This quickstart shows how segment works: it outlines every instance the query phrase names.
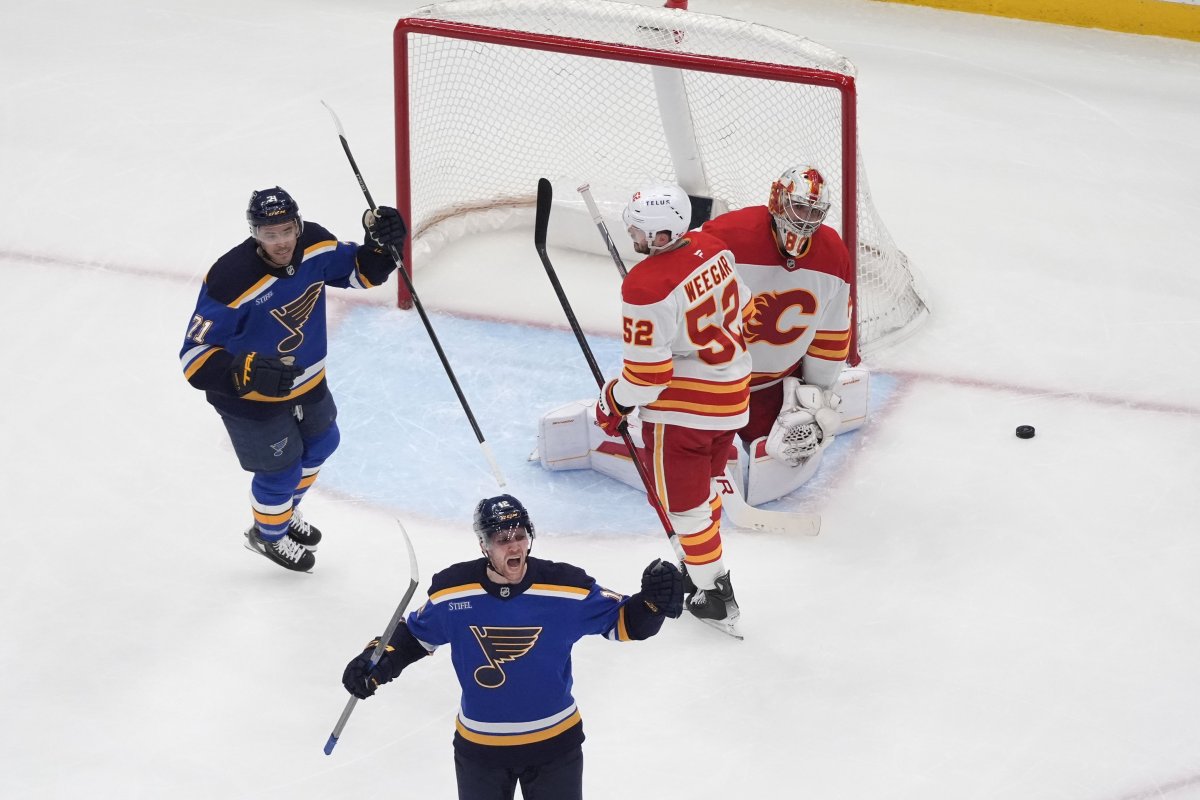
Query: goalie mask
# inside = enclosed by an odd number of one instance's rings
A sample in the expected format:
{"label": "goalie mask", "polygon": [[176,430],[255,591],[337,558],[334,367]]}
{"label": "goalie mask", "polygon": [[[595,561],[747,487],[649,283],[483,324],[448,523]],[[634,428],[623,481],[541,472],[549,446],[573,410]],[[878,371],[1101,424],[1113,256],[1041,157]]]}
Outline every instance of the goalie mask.
{"label": "goalie mask", "polygon": [[772,184],[768,204],[768,208],[773,218],[779,244],[782,250],[792,257],[799,256],[805,243],[822,224],[830,207],[830,203],[826,198],[826,183],[820,172],[810,165],[800,165],[787,170]]}
{"label": "goalie mask", "polygon": [[[673,246],[688,229],[691,218],[691,200],[681,187],[670,184],[661,184],[648,187],[634,193],[629,203],[623,211],[623,221],[633,236],[633,229],[643,232],[647,243],[647,250],[638,252],[658,253]],[[655,236],[661,232],[669,234],[669,239],[661,244],[655,244]]]}
{"label": "goalie mask", "polygon": [[534,527],[525,508],[521,502],[509,494],[505,494],[481,500],[475,508],[473,526],[481,547],[486,551],[498,533],[515,529],[523,529],[531,542],[534,538]]}
{"label": "goalie mask", "polygon": [[251,232],[255,239],[261,239],[259,228],[294,221],[297,237],[303,230],[303,222],[298,205],[288,192],[277,186],[272,188],[254,191],[251,196],[247,207],[246,216]]}

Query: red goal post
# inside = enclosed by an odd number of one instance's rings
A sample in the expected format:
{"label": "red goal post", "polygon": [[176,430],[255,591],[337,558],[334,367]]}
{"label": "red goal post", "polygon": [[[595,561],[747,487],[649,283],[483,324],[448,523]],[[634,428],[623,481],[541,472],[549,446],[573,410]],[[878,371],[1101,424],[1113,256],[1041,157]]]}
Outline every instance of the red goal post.
{"label": "red goal post", "polygon": [[[632,189],[648,181],[675,181],[691,194],[714,198],[714,212],[765,203],[770,184],[784,169],[804,160],[824,171],[833,203],[827,220],[845,239],[855,268],[855,341],[850,360],[907,336],[928,313],[907,259],[896,247],[874,209],[858,151],[855,70],[847,59],[802,37],[758,25],[677,8],[659,8],[607,0],[456,0],[426,7],[399,21],[394,32],[397,203],[413,231],[404,252],[410,270],[444,243],[472,230],[531,225],[538,177],[547,177],[557,186],[556,197],[574,197],[576,186],[589,182],[611,228],[620,232],[619,207]],[[590,240],[576,236],[581,248],[605,252],[593,226]],[[402,284],[397,302],[404,308],[412,303]]]}

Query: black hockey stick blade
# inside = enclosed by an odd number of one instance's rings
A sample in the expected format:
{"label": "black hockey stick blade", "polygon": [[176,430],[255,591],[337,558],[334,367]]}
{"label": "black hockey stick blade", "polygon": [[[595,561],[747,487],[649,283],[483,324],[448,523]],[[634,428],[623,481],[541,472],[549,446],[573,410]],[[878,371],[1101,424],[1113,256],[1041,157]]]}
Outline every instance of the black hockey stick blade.
{"label": "black hockey stick blade", "polygon": [[545,178],[539,178],[538,185],[534,237],[535,248],[540,252],[546,249],[547,234],[550,214],[553,198],[553,188],[551,182]]}

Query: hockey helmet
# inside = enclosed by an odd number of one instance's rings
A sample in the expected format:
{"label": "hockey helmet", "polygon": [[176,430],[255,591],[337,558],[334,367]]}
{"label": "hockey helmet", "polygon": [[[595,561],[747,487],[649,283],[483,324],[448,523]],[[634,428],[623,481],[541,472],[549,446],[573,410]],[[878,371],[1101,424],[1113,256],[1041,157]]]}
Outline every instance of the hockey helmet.
{"label": "hockey helmet", "polygon": [[[675,184],[658,184],[646,187],[634,193],[623,212],[623,221],[627,228],[636,228],[645,234],[651,254],[670,248],[688,229],[691,218],[691,201],[687,193]],[[653,243],[657,233],[666,231],[670,237],[667,243],[657,246]]]}
{"label": "hockey helmet", "polygon": [[524,528],[531,542],[535,536],[534,527],[523,504],[512,495],[504,494],[497,496],[483,499],[477,505],[474,511],[473,527],[482,548],[487,549],[493,536],[498,532],[518,527]]}
{"label": "hockey helmet", "polygon": [[295,221],[298,235],[303,231],[303,222],[298,205],[291,195],[280,187],[276,186],[268,189],[257,190],[252,193],[247,207],[246,216],[252,234],[258,239],[259,227]]}
{"label": "hockey helmet", "polygon": [[810,165],[803,164],[788,169],[772,184],[768,204],[768,208],[773,218],[781,247],[792,256],[798,256],[805,240],[811,237],[824,221],[830,207],[826,194],[826,182],[819,170]]}

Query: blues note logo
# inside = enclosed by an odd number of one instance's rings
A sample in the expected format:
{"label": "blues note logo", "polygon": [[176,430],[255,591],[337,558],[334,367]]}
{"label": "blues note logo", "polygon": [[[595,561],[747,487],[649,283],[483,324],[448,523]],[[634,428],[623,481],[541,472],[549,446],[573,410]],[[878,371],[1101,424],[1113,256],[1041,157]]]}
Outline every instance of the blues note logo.
{"label": "blues note logo", "polygon": [[497,688],[504,684],[506,677],[501,665],[515,660],[525,655],[533,648],[542,631],[542,627],[485,627],[471,626],[471,630],[480,646],[488,663],[476,669],[474,676],[477,683],[484,688]]}
{"label": "blues note logo", "polygon": [[309,286],[299,297],[279,308],[270,310],[271,315],[288,330],[289,335],[279,343],[277,348],[280,353],[292,352],[302,344],[304,338],[303,327],[309,320],[320,298],[324,283],[319,281]]}

